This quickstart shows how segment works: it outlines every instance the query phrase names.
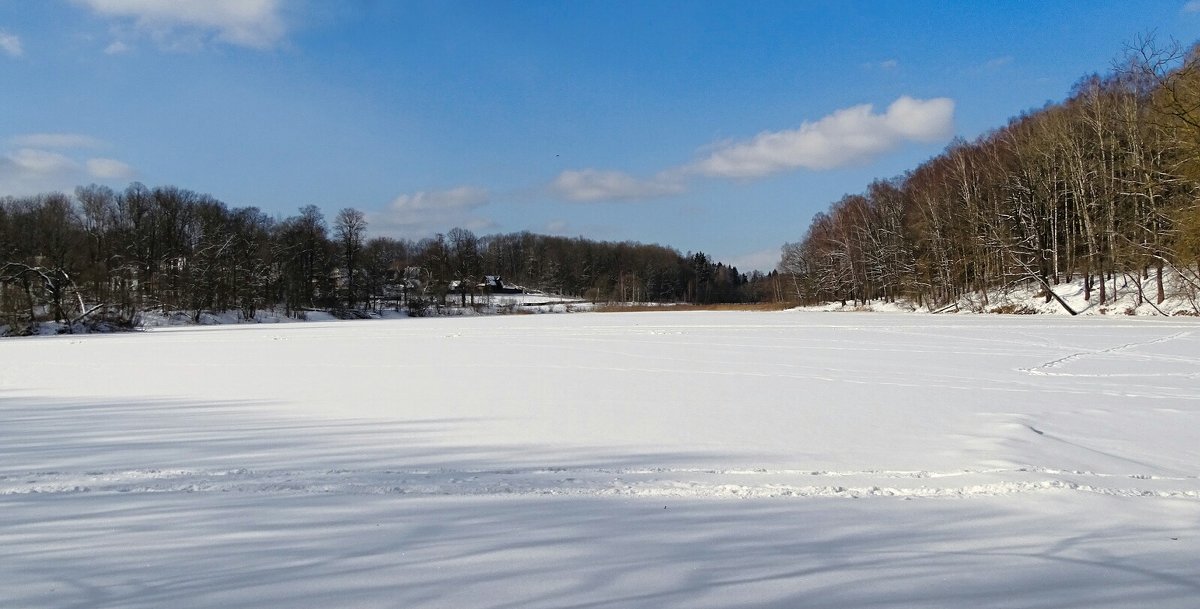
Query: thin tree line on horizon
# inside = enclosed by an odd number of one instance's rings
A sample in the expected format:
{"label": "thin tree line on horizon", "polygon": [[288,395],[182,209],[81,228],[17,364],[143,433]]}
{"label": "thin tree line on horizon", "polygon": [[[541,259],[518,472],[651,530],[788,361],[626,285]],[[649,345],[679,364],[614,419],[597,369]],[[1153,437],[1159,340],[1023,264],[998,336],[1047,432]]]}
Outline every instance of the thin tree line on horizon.
{"label": "thin tree line on horizon", "polygon": [[141,311],[186,312],[197,322],[205,312],[237,311],[247,320],[265,309],[300,318],[313,309],[351,315],[386,306],[403,306],[420,315],[427,307],[457,300],[464,306],[484,292],[479,286],[488,275],[535,289],[597,301],[718,303],[762,300],[767,277],[757,273],[747,276],[703,253],[684,254],[665,246],[540,235],[526,232],[480,236],[460,227],[421,241],[367,235],[367,216],[355,208],[342,208],[330,224],[317,206],[303,206],[297,215],[275,219],[255,207],[233,208],[211,196],[172,186],[149,187],[135,182],[122,191],[94,184],[77,188],[72,196],[62,193],[0,198],[0,325],[20,334],[39,322],[133,324]]}

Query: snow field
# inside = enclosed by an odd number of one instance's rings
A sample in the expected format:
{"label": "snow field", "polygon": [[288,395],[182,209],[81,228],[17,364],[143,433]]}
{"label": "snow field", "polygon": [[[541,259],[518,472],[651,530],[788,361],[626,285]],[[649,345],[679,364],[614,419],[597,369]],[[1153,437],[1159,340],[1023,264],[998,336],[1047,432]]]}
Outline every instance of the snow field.
{"label": "snow field", "polygon": [[0,552],[6,606],[197,607],[881,607],[1188,607],[1196,596],[1194,512],[1181,502],[1064,495],[973,500],[777,500],[723,501],[615,500],[601,497],[537,498],[495,496],[402,498],[332,494],[270,496],[173,493],[162,495],[65,496],[50,505],[42,498],[26,496],[5,499],[5,543]]}
{"label": "snow field", "polygon": [[29,607],[414,607],[960,607],[964,606],[1191,607],[1200,593],[1200,328],[1193,320],[803,313],[655,312],[651,313],[478,317],[160,329],[138,334],[5,340],[0,343],[0,606]]}

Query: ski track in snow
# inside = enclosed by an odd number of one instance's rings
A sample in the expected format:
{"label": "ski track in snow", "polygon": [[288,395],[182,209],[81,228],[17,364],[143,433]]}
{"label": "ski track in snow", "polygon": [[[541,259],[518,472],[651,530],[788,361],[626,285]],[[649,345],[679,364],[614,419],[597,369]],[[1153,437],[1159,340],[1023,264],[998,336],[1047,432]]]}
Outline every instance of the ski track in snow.
{"label": "ski track in snow", "polygon": [[[391,495],[443,496],[538,495],[657,497],[726,499],[788,497],[864,498],[869,497],[928,498],[959,498],[1045,492],[1079,492],[1112,496],[1200,499],[1200,477],[1114,474],[1035,467],[938,472],[918,471],[833,471],[679,468],[554,468],[497,470],[254,470],[241,468],[218,470],[160,469],[72,472],[35,472],[0,475],[0,496],[25,495],[192,493]],[[934,480],[966,479],[959,485],[930,485]]]}
{"label": "ski track in snow", "polygon": [[[1028,368],[1021,368],[1020,371],[1031,375],[1046,376],[1093,377],[1132,376],[1172,376],[1199,377],[1200,373],[1160,373],[1122,374],[1078,374],[1058,372],[1049,372],[1073,361],[1089,357],[1106,355],[1123,352],[1132,349],[1164,343],[1191,336],[1194,332],[1184,331],[1151,340],[1124,344],[1102,349],[1080,351]],[[1127,354],[1136,358],[1151,361],[1163,361],[1182,362],[1196,364],[1198,360],[1178,357],[1145,354]]]}
{"label": "ski track in snow", "polygon": [[156,330],[145,334],[5,340],[0,350],[0,608],[310,607],[601,608],[829,607],[956,608],[967,605],[1193,609],[1200,594],[1198,518],[1200,511],[1200,329],[1195,320],[1048,319],[836,314],[668,312],[663,313],[349,322]]}

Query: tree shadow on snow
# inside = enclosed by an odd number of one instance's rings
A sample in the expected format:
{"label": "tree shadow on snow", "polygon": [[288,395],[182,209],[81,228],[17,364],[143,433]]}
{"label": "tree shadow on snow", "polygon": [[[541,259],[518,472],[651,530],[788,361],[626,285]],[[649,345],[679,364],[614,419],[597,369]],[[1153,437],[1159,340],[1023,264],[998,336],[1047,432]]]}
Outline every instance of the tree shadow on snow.
{"label": "tree shadow on snow", "polygon": [[[783,498],[749,500],[608,496],[475,495],[449,496],[288,490],[268,492],[70,492],[0,495],[0,592],[5,606],[79,608],[122,607],[425,607],[532,608],[860,607],[871,608],[999,606],[1107,607],[1190,607],[1200,595],[1196,502],[1065,495],[938,500]],[[456,445],[450,440],[471,421],[444,419],[400,422],[330,421],[284,416],[260,404],[234,403],[40,401],[0,396],[0,478],[9,488],[64,472],[127,473],[128,469],[256,467],[328,472],[337,468],[499,470],[564,464],[614,470],[645,465],[681,467],[722,457],[709,454],[622,455],[617,448],[568,453],[552,447]]]}

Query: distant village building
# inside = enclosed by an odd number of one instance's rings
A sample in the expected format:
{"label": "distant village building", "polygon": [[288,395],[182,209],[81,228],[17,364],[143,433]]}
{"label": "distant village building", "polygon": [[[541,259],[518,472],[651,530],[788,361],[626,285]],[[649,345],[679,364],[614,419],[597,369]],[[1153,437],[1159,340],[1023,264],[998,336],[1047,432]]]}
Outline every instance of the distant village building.
{"label": "distant village building", "polygon": [[523,289],[517,286],[510,285],[505,283],[500,276],[489,275],[484,277],[484,281],[480,286],[485,293],[498,294],[518,294],[523,293]]}
{"label": "distant village building", "polygon": [[500,276],[490,275],[484,277],[484,281],[474,285],[475,291],[468,291],[471,286],[469,282],[458,280],[451,281],[448,285],[449,292],[457,294],[465,292],[470,293],[493,294],[519,294],[524,293],[524,289],[518,286],[512,285],[504,282]]}

